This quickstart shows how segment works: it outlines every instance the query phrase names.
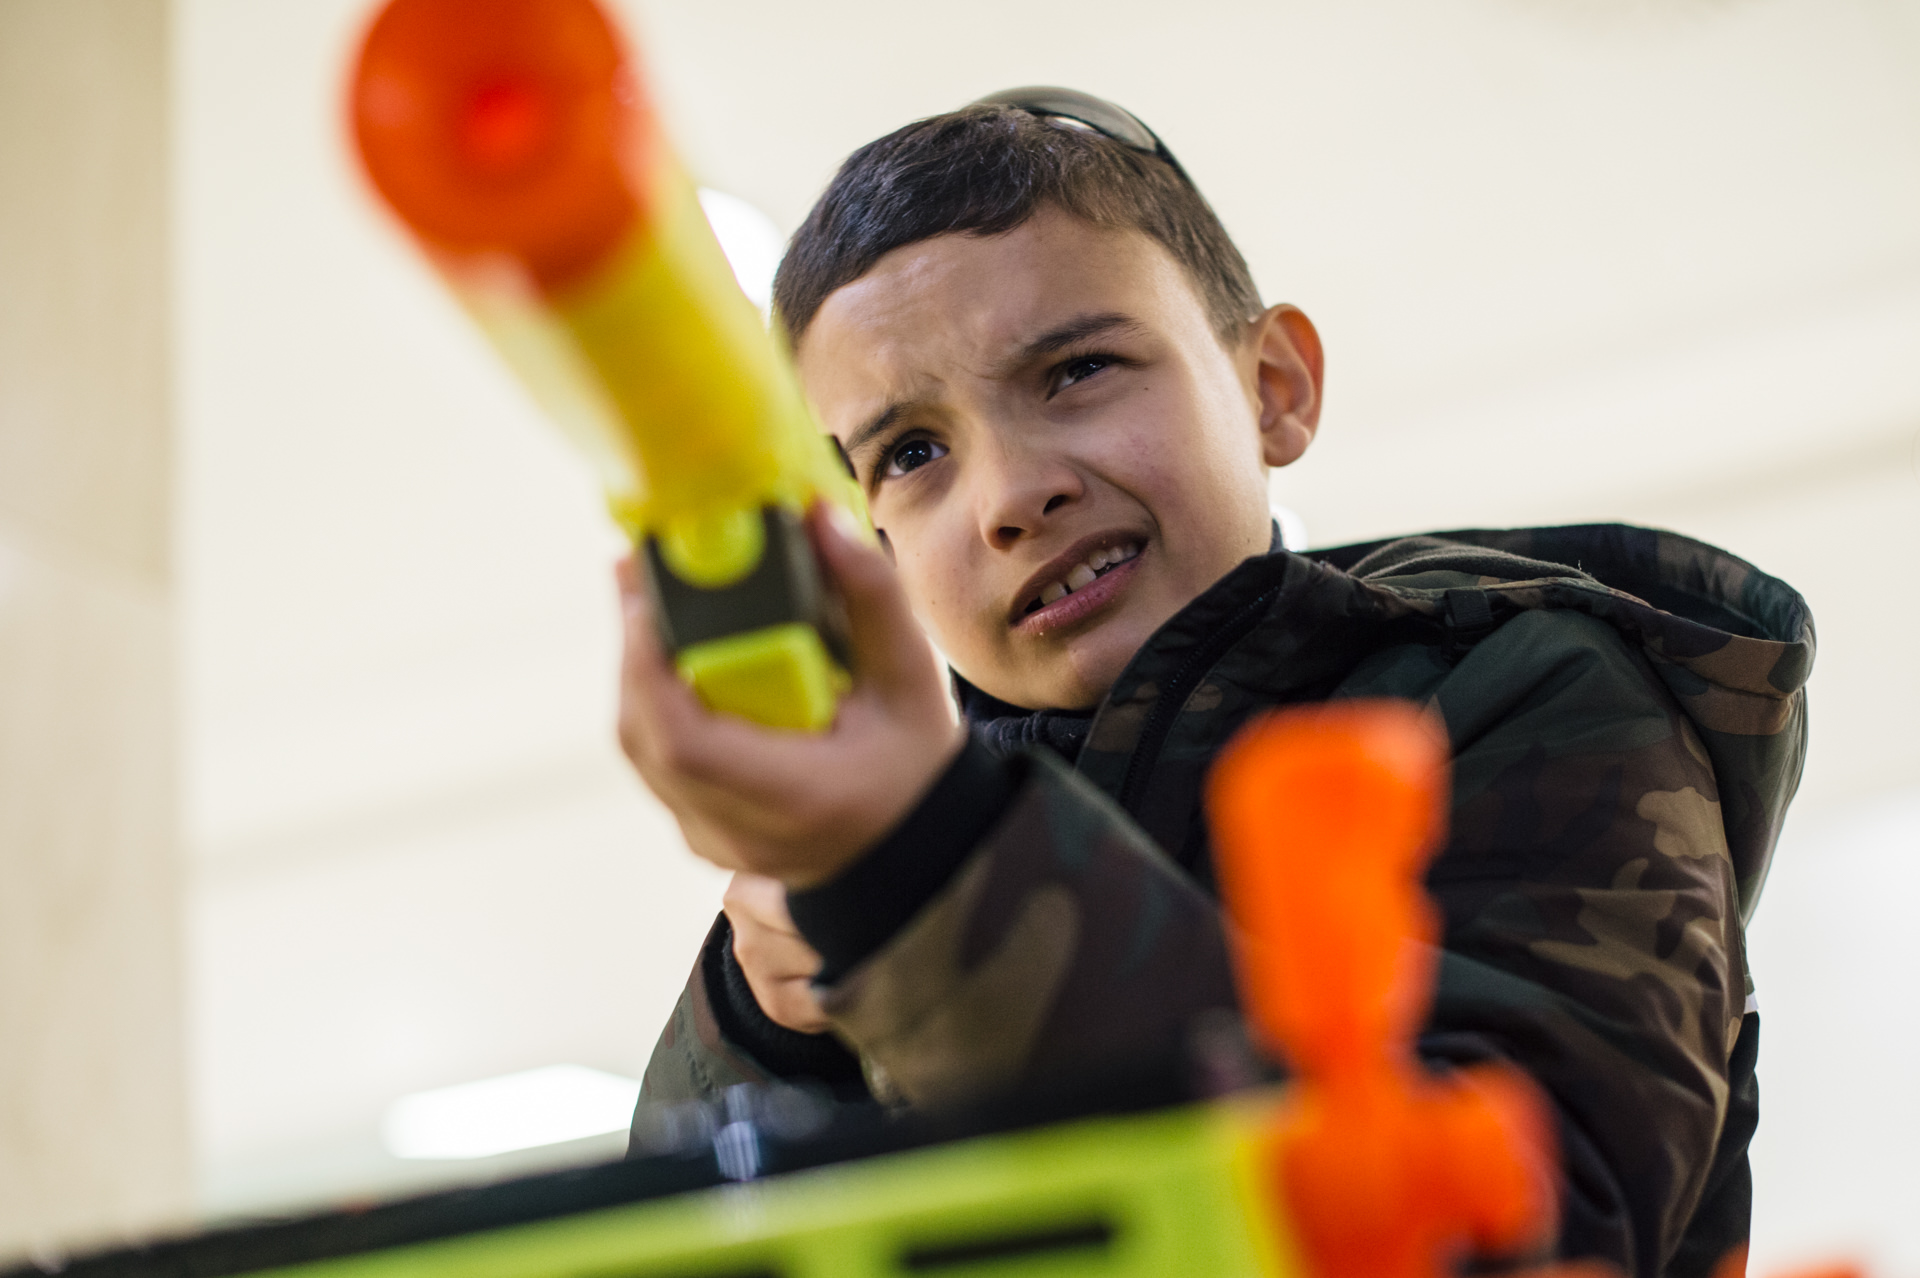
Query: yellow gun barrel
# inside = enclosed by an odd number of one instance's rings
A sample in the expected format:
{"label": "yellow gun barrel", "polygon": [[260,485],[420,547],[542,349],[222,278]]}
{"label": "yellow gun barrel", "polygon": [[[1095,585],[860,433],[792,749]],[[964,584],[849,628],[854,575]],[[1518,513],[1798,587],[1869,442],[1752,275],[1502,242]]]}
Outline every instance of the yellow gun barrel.
{"label": "yellow gun barrel", "polygon": [[598,471],[615,517],[640,544],[666,639],[683,673],[710,706],[780,727],[818,731],[830,722],[846,676],[832,609],[798,521],[817,499],[863,508],[835,445],[815,425],[788,360],[740,289],[641,90],[640,75],[593,0],[393,0],[374,19],[359,54],[350,95],[353,135],[370,178],[501,352]]}

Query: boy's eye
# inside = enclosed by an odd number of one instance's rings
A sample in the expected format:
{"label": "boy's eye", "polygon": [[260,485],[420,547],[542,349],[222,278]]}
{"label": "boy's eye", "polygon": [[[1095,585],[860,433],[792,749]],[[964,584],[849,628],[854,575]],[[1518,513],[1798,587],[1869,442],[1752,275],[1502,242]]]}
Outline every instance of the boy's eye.
{"label": "boy's eye", "polygon": [[1116,362],[1114,357],[1101,354],[1091,354],[1073,358],[1062,363],[1056,369],[1053,391],[1057,392],[1088,378]]}
{"label": "boy's eye", "polygon": [[880,468],[882,478],[898,478],[945,455],[949,452],[945,446],[933,440],[922,437],[914,437],[902,441],[894,446],[885,457]]}

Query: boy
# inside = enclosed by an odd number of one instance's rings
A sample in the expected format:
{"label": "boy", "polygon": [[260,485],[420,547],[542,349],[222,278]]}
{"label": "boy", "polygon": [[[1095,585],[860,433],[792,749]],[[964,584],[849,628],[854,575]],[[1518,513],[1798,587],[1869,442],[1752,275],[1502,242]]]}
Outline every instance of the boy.
{"label": "boy", "polygon": [[662,656],[629,564],[621,569],[628,624],[621,725],[627,751],[700,854],[739,873],[646,1075],[646,1098],[676,1100],[747,1080],[812,1077],[843,1093],[929,1105],[1123,1070],[1189,1069],[1197,1028],[1235,1006],[1198,795],[1211,756],[1251,714],[1276,705],[1351,696],[1405,696],[1443,717],[1455,753],[1451,835],[1427,882],[1445,917],[1437,1001],[1419,1047],[1436,1067],[1501,1056],[1528,1070],[1555,1102],[1566,1174],[1561,1252],[1602,1257],[1635,1274],[1699,1274],[1747,1235],[1758,1021],[1749,1004],[1741,932],[1800,768],[1812,626],[1796,593],[1725,554],[1676,536],[1614,526],[1447,534],[1298,555],[1279,549],[1267,507],[1267,471],[1299,459],[1316,432],[1324,376],[1319,336],[1297,309],[1261,305],[1240,256],[1185,173],[1145,127],[1110,104],[1056,90],[1022,90],[902,129],[852,155],[792,242],[775,297],[810,398],[855,465],[886,555],[815,516],[815,541],[848,604],[859,684],[822,738],[785,737],[703,712]]}

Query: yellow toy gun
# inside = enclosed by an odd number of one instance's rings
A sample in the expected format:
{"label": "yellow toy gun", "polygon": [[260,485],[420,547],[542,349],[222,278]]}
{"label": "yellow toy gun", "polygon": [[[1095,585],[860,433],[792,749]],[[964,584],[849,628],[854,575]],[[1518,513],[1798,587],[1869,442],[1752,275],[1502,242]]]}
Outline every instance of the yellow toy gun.
{"label": "yellow toy gun", "polygon": [[591,0],[393,0],[371,25],[350,83],[351,128],[369,177],[503,355],[600,473],[614,517],[638,542],[667,648],[706,705],[781,728],[816,732],[829,724],[847,680],[842,634],[800,521],[818,499],[864,509],[838,446],[815,425],[789,363],[736,282],[612,27]]}

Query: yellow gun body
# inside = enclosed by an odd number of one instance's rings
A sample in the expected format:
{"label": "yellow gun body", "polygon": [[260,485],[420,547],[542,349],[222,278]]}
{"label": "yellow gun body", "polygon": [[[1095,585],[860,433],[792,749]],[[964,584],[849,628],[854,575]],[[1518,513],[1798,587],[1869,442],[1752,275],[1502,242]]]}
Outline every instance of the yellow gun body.
{"label": "yellow gun body", "polygon": [[488,16],[447,0],[394,0],[374,23],[357,67],[353,98],[357,136],[370,175],[502,354],[600,474],[614,516],[640,546],[663,634],[681,672],[709,707],[789,730],[824,730],[849,680],[833,602],[819,575],[800,520],[815,501],[834,501],[861,515],[865,506],[836,446],[815,424],[788,358],[741,290],[686,177],[638,94],[635,75],[604,17],[588,0],[493,0]]}
{"label": "yellow gun body", "polygon": [[[736,587],[768,559],[793,549],[768,542],[800,534],[798,520],[816,500],[834,501],[863,516],[864,500],[831,438],[819,430],[787,359],[740,288],[700,208],[695,187],[677,169],[663,176],[656,223],[632,236],[602,273],[572,290],[544,298],[475,280],[457,286],[463,302],[558,425],[597,468],[615,520],[681,584],[713,593]],[[709,707],[787,730],[818,731],[829,725],[849,675],[820,623],[797,617],[676,645],[675,664]],[[672,612],[675,595],[656,584],[656,608]]]}

